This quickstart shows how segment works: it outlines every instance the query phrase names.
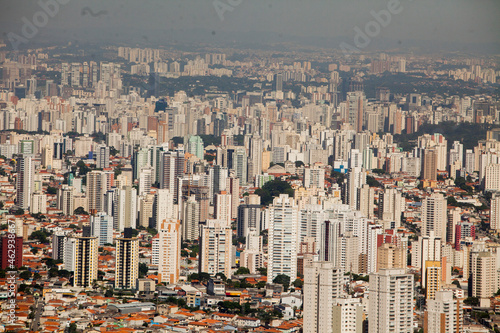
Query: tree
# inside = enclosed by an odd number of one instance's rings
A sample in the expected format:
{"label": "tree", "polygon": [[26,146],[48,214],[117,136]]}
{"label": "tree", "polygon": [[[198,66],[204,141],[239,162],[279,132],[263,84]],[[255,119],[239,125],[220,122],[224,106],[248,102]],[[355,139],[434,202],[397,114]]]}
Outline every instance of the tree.
{"label": "tree", "polygon": [[291,197],[295,196],[294,195],[294,191],[288,182],[278,179],[274,179],[274,180],[266,182],[261,189],[258,189],[254,192],[261,197],[261,204],[266,206],[272,202],[274,198],[282,194],[287,194]]}
{"label": "tree", "polygon": [[148,267],[147,264],[143,263],[139,263],[139,275],[141,278],[147,275],[148,271]]}
{"label": "tree", "polygon": [[244,267],[239,267],[235,273],[235,275],[241,275],[250,274],[250,270],[248,268]]}
{"label": "tree", "polygon": [[12,213],[15,215],[24,215],[24,211],[25,213],[24,209],[20,208],[19,208]]}
{"label": "tree", "polygon": [[47,194],[53,195],[57,194],[57,188],[55,187],[48,186],[47,189]]}
{"label": "tree", "polygon": [[287,291],[289,286],[290,286],[290,278],[288,275],[280,274],[273,279],[273,283],[279,284],[283,285],[284,291]]}
{"label": "tree", "polygon": [[88,212],[85,211],[83,207],[79,206],[81,207],[78,207],[76,210],[75,208],[74,215],[89,215]]}
{"label": "tree", "polygon": [[267,268],[263,267],[257,269],[262,276],[267,276]]}
{"label": "tree", "polygon": [[382,187],[382,186],[374,177],[370,176],[366,176],[366,184],[367,184],[371,187]]}
{"label": "tree", "polygon": [[50,239],[48,238],[52,235],[44,229],[40,229],[42,230],[39,230],[32,232],[28,238],[28,239],[33,240],[37,240],[41,243],[44,244],[48,244],[50,243]]}
{"label": "tree", "polygon": [[302,280],[297,278],[292,284],[295,288],[301,288],[301,289],[303,288],[303,284],[304,284]]}
{"label": "tree", "polygon": [[28,280],[30,279],[32,275],[30,271],[24,271],[19,274],[19,277],[24,280]]}
{"label": "tree", "polygon": [[33,280],[37,280],[41,279],[41,275],[39,273],[35,273],[33,276]]}

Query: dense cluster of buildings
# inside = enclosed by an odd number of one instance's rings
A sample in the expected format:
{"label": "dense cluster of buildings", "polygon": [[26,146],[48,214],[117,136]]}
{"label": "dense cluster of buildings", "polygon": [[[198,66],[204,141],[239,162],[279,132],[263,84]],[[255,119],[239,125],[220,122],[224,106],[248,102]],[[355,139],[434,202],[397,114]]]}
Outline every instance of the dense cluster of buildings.
{"label": "dense cluster of buildings", "polygon": [[[26,321],[44,331],[62,330],[71,325],[88,332],[109,330],[181,332],[247,331],[260,332],[411,332],[421,327],[426,332],[479,332],[498,323],[500,276],[500,130],[484,130],[484,139],[469,147],[461,140],[450,140],[439,132],[419,135],[411,144],[398,142],[398,135],[416,133],[422,125],[445,122],[499,124],[499,101],[493,96],[430,96],[418,93],[398,94],[380,86],[374,99],[364,95],[361,72],[342,63],[331,65],[326,76],[312,66],[310,61],[271,63],[233,62],[224,54],[203,54],[182,64],[167,51],[119,47],[118,57],[131,63],[131,75],[193,76],[254,74],[260,77],[260,90],[229,92],[214,91],[198,97],[179,90],[172,96],[145,97],[140,89],[123,85],[124,64],[119,62],[52,63],[43,51],[3,60],[3,87],[0,91],[0,211],[2,224],[14,224],[16,231],[16,268],[33,273],[18,280],[19,321],[11,328],[20,330]],[[381,57],[370,64],[373,74],[389,71],[403,73],[419,70],[406,57]],[[485,82],[497,81],[499,73],[483,72],[474,62],[472,71]],[[60,80],[38,80],[33,71],[60,71]],[[1,269],[5,270],[7,231],[3,229]],[[300,94],[283,88],[288,81],[302,84]],[[490,314],[487,319],[471,316],[471,307]],[[354,77],[346,79],[338,69],[353,70]],[[32,296],[41,287],[42,308]],[[237,304],[241,312],[232,311],[228,304]],[[29,301],[36,305],[30,310],[24,305]]]}

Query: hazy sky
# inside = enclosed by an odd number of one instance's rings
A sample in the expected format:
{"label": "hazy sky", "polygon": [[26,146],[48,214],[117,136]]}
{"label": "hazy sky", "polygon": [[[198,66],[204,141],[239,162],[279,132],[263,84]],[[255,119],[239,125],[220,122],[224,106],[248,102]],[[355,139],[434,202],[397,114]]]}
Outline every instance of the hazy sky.
{"label": "hazy sky", "polygon": [[[355,34],[353,29],[357,26],[364,31],[366,23],[375,20],[369,12],[386,9],[390,1],[383,0],[195,0],[63,0],[69,3],[60,6],[59,11],[32,39],[47,41],[53,36],[68,40],[113,42],[115,40],[136,42],[142,39],[154,43],[172,40],[179,40],[198,30],[198,37],[209,43],[221,36],[245,40],[257,36],[272,36],[285,38],[289,36],[308,38],[341,38],[351,43]],[[373,43],[384,39],[404,41],[416,40],[448,43],[479,43],[500,45],[500,0],[400,0],[401,13],[392,15],[390,25],[382,28],[379,34],[373,38]],[[32,22],[34,13],[42,9],[36,0],[1,0],[0,30],[3,35],[10,32],[21,34],[22,16]],[[214,3],[237,4],[223,14],[223,21],[215,9]]]}

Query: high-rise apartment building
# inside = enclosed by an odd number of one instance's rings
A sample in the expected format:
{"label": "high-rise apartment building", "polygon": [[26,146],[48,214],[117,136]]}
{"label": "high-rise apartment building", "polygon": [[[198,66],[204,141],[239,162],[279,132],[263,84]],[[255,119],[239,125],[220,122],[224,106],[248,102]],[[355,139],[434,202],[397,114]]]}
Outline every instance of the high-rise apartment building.
{"label": "high-rise apartment building", "polygon": [[110,149],[108,146],[104,145],[99,145],[95,148],[96,164],[96,168],[99,169],[109,168],[110,162]]}
{"label": "high-rise apartment building", "polygon": [[379,194],[379,199],[378,218],[383,221],[387,229],[398,229],[401,225],[401,215],[404,210],[404,200],[399,191],[393,188],[385,188],[384,191]]}
{"label": "high-rise apartment building", "polygon": [[310,263],[304,267],[304,326],[304,333],[330,333],[333,331],[334,309],[334,299],[343,296],[344,272],[339,268],[335,267],[332,262],[319,261]]}
{"label": "high-rise apartment building", "polygon": [[297,275],[297,255],[298,233],[298,209],[293,198],[291,198],[286,194],[280,194],[280,196],[275,198],[272,205],[269,206],[267,216],[269,220],[268,224],[269,228],[268,245],[268,281],[271,282],[279,275],[285,275],[289,276],[291,281],[295,280]]}
{"label": "high-rise apartment building", "polygon": [[90,223],[92,234],[92,236],[97,237],[99,246],[103,246],[106,244],[113,244],[113,217],[102,212],[90,217]]}
{"label": "high-rise apartment building", "polygon": [[490,229],[495,230],[500,233],[500,193],[494,193],[491,200],[490,217]]}
{"label": "high-rise apartment building", "polygon": [[34,190],[34,176],[35,172],[33,158],[30,156],[25,155],[17,159],[17,176],[16,181],[17,201],[17,205],[23,209],[29,209],[31,205],[31,201]]}
{"label": "high-rise apartment building", "polygon": [[430,236],[430,232],[434,232],[435,236],[440,238],[446,240],[447,211],[447,203],[446,199],[442,194],[438,193],[434,193],[427,197],[423,200],[422,207],[422,236]]}
{"label": "high-rise apartment building", "polygon": [[183,222],[182,239],[185,241],[190,241],[197,240],[199,237],[200,210],[200,203],[196,200],[196,196],[192,195],[184,202],[183,207],[184,212],[183,217]]}
{"label": "high-rise apartment building", "polygon": [[422,175],[422,179],[427,180],[432,180],[436,181],[437,179],[437,170],[438,154],[435,148],[426,148],[423,153]]}
{"label": "high-rise apartment building", "polygon": [[414,291],[414,282],[413,275],[407,274],[401,269],[383,269],[376,273],[370,274],[369,281],[369,289],[370,293],[369,302],[369,321],[368,333],[412,333],[414,329],[413,325],[414,321],[413,313],[414,301],[413,297]]}
{"label": "high-rise apartment building", "polygon": [[463,310],[463,300],[455,298],[452,291],[437,291],[434,299],[429,299],[427,302],[427,311],[424,312],[424,332],[429,333],[452,333],[463,332],[464,317]]}
{"label": "high-rise apartment building", "polygon": [[90,227],[84,227],[83,230],[82,236],[75,238],[74,259],[75,259],[74,268],[74,278],[73,285],[76,287],[91,287],[94,281],[97,280],[98,274],[98,241],[97,237],[92,237]]}
{"label": "high-rise apartment building", "polygon": [[231,276],[232,258],[232,231],[231,227],[227,225],[226,221],[214,220],[207,220],[205,225],[201,227],[200,238],[201,236],[199,259],[200,257],[199,271],[202,272],[208,273],[213,276],[218,273],[222,273],[227,277]]}
{"label": "high-rise apartment building", "polygon": [[139,240],[132,237],[132,228],[125,228],[123,238],[116,238],[116,250],[115,273],[115,289],[132,289],[136,286],[136,281],[139,276]]}
{"label": "high-rise apartment building", "polygon": [[181,233],[182,233],[180,221],[175,219],[165,219],[159,223],[159,240],[158,244],[159,248],[159,254],[158,273],[160,282],[165,282],[169,284],[174,284],[178,282],[180,274],[180,264],[181,258],[180,254],[181,250]]}

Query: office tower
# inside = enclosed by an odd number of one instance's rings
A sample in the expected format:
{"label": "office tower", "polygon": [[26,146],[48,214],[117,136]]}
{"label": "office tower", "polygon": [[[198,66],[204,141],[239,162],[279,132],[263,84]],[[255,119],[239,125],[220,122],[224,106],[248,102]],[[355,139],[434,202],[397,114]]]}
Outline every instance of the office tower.
{"label": "office tower", "polygon": [[304,267],[304,318],[304,326],[303,324],[304,333],[331,333],[333,328],[333,315],[334,299],[343,295],[344,275],[342,270],[334,266],[332,262],[317,261],[309,264]]}
{"label": "office tower", "polygon": [[378,218],[383,221],[387,229],[398,229],[401,225],[401,215],[404,208],[405,203],[403,198],[398,190],[393,188],[385,188],[384,191],[379,194],[379,201]]}
{"label": "office tower", "polygon": [[191,195],[184,203],[183,207],[184,211],[182,237],[183,241],[190,241],[197,240],[199,237],[200,210],[200,203],[196,199],[195,195]]}
{"label": "office tower", "polygon": [[84,227],[83,229],[82,236],[75,238],[74,256],[75,260],[74,267],[74,276],[73,287],[91,287],[94,281],[97,280],[98,274],[98,241],[97,237],[92,237],[90,227]]}
{"label": "office tower", "polygon": [[96,168],[99,169],[109,168],[110,162],[110,149],[108,146],[102,145],[98,145],[95,150],[96,160]]}
{"label": "office tower", "polygon": [[228,226],[231,226],[231,207],[232,209],[231,200],[231,194],[227,193],[226,191],[222,191],[222,192],[215,194],[214,211],[215,220],[216,219],[220,221],[224,221]]}
{"label": "office tower", "polygon": [[140,169],[138,180],[138,195],[141,196],[145,195],[150,193],[152,182],[153,184],[154,172],[153,168],[148,166],[149,167],[144,167]]}
{"label": "office tower", "polygon": [[398,333],[412,333],[414,329],[413,324],[414,320],[413,316],[414,298],[413,300],[414,288],[414,282],[413,275],[409,274],[405,274],[403,269],[384,269],[379,272],[370,274],[369,279],[369,288],[370,292],[369,303],[369,333],[387,333],[391,332]]}
{"label": "office tower", "polygon": [[231,276],[232,258],[232,231],[231,227],[227,225],[226,221],[212,220],[207,220],[206,224],[201,227],[200,235],[201,239],[200,244],[200,252],[199,256],[200,260],[199,267],[199,271],[209,273],[212,277],[218,273],[222,273],[227,277]]}
{"label": "office tower", "polygon": [[333,304],[333,308],[332,333],[342,333],[346,332],[363,333],[363,306],[361,302],[362,298],[350,298],[335,298]]}
{"label": "office tower", "polygon": [[401,269],[406,269],[407,263],[405,262],[406,258],[405,252],[407,251],[407,247],[403,248],[402,246],[396,246],[395,244],[387,243],[383,243],[377,250],[377,271],[384,269],[392,269],[396,268]]}
{"label": "office tower", "polygon": [[23,266],[23,237],[21,236],[14,235],[15,238],[9,237],[10,233],[0,237],[0,247],[1,249],[0,266],[1,269],[7,271],[13,270],[15,266],[15,268],[19,268]]}
{"label": "office tower", "polygon": [[237,231],[238,238],[243,237],[247,237],[250,229],[256,230],[259,234],[262,230],[261,223],[261,213],[260,196],[253,194],[244,197],[244,204],[238,206]]}
{"label": "office tower", "polygon": [[94,214],[104,210],[104,195],[106,191],[110,189],[114,181],[114,177],[113,173],[110,174],[106,172],[94,170],[87,174],[87,193],[89,213]]}
{"label": "office tower", "polygon": [[463,332],[463,323],[464,319],[463,306],[463,301],[460,299],[454,298],[453,291],[437,291],[434,299],[427,300],[427,311],[424,312],[424,332],[429,333],[450,333]]}
{"label": "office tower", "polygon": [[491,200],[490,217],[490,229],[495,230],[500,233],[500,193],[494,193]]}
{"label": "office tower", "polygon": [[361,91],[356,91],[352,92],[348,92],[346,99],[348,114],[348,118],[347,120],[352,127],[356,132],[360,132],[363,130],[364,120],[364,116],[366,105],[366,99],[365,94]]}
{"label": "office tower", "polygon": [[432,148],[426,148],[424,151],[423,158],[422,175],[422,179],[427,180],[432,180],[436,181],[437,179],[437,160],[438,158],[436,149]]}
{"label": "office tower", "polygon": [[471,276],[469,279],[469,295],[472,297],[476,297],[480,299],[480,307],[490,307],[490,297],[499,290],[498,281],[498,272],[496,268],[496,257],[493,253],[484,251],[472,251],[470,255],[470,272]]}
{"label": "office tower", "polygon": [[432,231],[430,236],[420,236],[417,241],[412,241],[411,258],[411,265],[421,270],[422,273],[425,268],[425,261],[441,261],[441,251],[442,241],[440,237],[435,237]]}
{"label": "office tower", "polygon": [[446,240],[447,209],[447,203],[446,199],[442,194],[438,193],[434,193],[424,199],[422,205],[422,236],[430,236],[432,230],[437,238],[438,236],[442,240]]}
{"label": "office tower", "polygon": [[291,198],[286,194],[280,194],[279,197],[274,198],[273,204],[269,205],[268,212],[269,239],[268,248],[268,281],[271,282],[279,275],[285,275],[289,276],[291,281],[295,280],[297,276],[297,255],[298,233],[298,209],[293,198]]}
{"label": "office tower", "polygon": [[455,244],[455,227],[461,220],[461,209],[457,207],[453,209],[449,209],[447,215],[446,237],[446,243]]}
{"label": "office tower", "polygon": [[150,227],[151,220],[153,219],[154,213],[153,214],[154,200],[155,196],[152,194],[147,194],[139,198],[139,220],[138,225],[142,226],[142,227],[146,228]]}
{"label": "office tower", "polygon": [[184,153],[179,151],[172,152],[165,152],[161,155],[160,166],[160,172],[159,181],[161,189],[167,189],[171,191],[174,195],[174,201],[178,198],[178,190],[179,179],[184,173]]}
{"label": "office tower", "polygon": [[365,170],[359,167],[357,167],[349,170],[347,177],[346,199],[346,203],[350,206],[352,210],[356,210],[358,206],[358,189],[362,187],[366,182],[366,174]]}
{"label": "office tower", "polygon": [[202,138],[198,136],[191,136],[188,141],[188,151],[189,153],[194,155],[203,160],[204,158],[204,144]]}
{"label": "office tower", "polygon": [[125,186],[116,191],[116,195],[114,205],[114,213],[113,217],[114,221],[114,229],[121,232],[126,228],[136,228],[137,222],[137,190],[134,188],[129,186]]}
{"label": "office tower", "polygon": [[362,187],[358,188],[358,195],[357,193],[358,199],[357,208],[365,217],[370,218],[374,218],[374,205],[375,189],[366,184],[365,183]]}
{"label": "office tower", "polygon": [[42,150],[42,166],[46,168],[47,169],[52,169],[53,163],[53,157],[54,153],[52,148],[50,146],[46,145]]}
{"label": "office tower", "polygon": [[158,189],[155,195],[155,200],[153,209],[154,213],[154,225],[153,227],[158,229],[158,227],[163,220],[167,220],[175,218],[174,200],[173,196],[173,192],[167,189]]}
{"label": "office tower", "polygon": [[103,246],[106,244],[113,244],[113,217],[102,212],[90,217],[90,223],[92,235],[93,237],[97,237],[99,246]]}
{"label": "office tower", "polygon": [[484,189],[485,187],[485,191],[496,191],[500,190],[500,164],[489,164],[486,168],[485,184]]}
{"label": "office tower", "polygon": [[174,284],[178,282],[180,273],[180,266],[181,258],[180,254],[181,250],[181,224],[179,220],[173,219],[167,219],[159,222],[159,242],[158,244],[159,248],[158,269],[159,281],[168,283],[169,284]]}
{"label": "office tower", "polygon": [[17,205],[23,209],[29,209],[31,205],[31,200],[34,189],[34,173],[35,173],[33,160],[31,156],[23,156],[17,159],[17,176],[16,181],[17,201]]}
{"label": "office tower", "polygon": [[30,213],[35,214],[39,213],[44,214],[48,213],[47,212],[47,195],[44,194],[40,192],[37,192],[32,195],[31,205],[30,209]]}
{"label": "office tower", "polygon": [[115,289],[133,289],[139,276],[139,240],[132,237],[132,228],[125,228],[123,238],[116,238],[116,249],[115,274]]}
{"label": "office tower", "polygon": [[426,293],[426,299],[434,299],[437,291],[439,291],[441,287],[442,276],[442,272],[441,261],[426,261],[424,270],[422,273],[422,285],[425,289]]}
{"label": "office tower", "polygon": [[315,167],[306,167],[304,170],[303,186],[306,188],[313,188],[324,189],[325,187],[325,171],[323,168]]}
{"label": "office tower", "polygon": [[61,210],[62,210],[63,215],[73,215],[75,209],[74,204],[73,196],[74,190],[73,188],[69,186],[63,185],[62,187],[58,189],[57,194],[57,208]]}

